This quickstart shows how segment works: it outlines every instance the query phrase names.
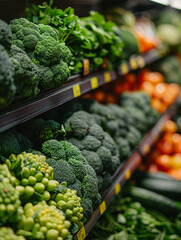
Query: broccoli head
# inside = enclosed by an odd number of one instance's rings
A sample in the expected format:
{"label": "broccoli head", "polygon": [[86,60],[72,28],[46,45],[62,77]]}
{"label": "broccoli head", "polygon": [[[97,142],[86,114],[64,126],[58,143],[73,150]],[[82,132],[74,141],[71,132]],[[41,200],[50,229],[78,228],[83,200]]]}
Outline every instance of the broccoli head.
{"label": "broccoli head", "polygon": [[[1,45],[0,46],[0,107],[5,107],[8,105],[9,105],[13,98],[16,91],[16,88],[14,82],[14,66],[5,48]],[[1,21],[0,24],[1,26]],[[0,37],[1,39],[1,34]]]}
{"label": "broccoli head", "polygon": [[35,58],[39,61],[40,65],[49,66],[49,67],[60,62],[60,55],[61,57],[60,47],[58,43],[53,37],[47,36],[42,40],[40,41],[36,44],[34,54],[35,54]]}
{"label": "broccoli head", "polygon": [[59,183],[66,182],[67,182],[68,185],[75,183],[76,179],[76,177],[73,169],[69,163],[63,160],[56,160],[52,161],[51,159],[47,159],[47,163],[51,166],[52,166],[54,170],[53,173],[54,179],[58,181]]}
{"label": "broccoli head", "polygon": [[68,162],[72,167],[73,171],[75,175],[78,180],[82,181],[84,177],[87,173],[86,167],[84,163],[85,162],[78,161],[80,160],[75,160],[74,158],[70,158],[68,161]]}
{"label": "broccoli head", "polygon": [[13,153],[14,154],[19,154],[24,151],[32,147],[32,143],[30,142],[28,138],[27,138],[21,134],[15,131],[11,131],[13,130],[0,134],[0,143],[1,141],[0,148],[0,155],[7,158]]}
{"label": "broccoli head", "polygon": [[58,34],[56,30],[48,25],[40,24],[38,24],[38,29],[39,27],[40,34],[44,34],[44,35],[53,37],[55,40],[58,40]]}
{"label": "broccoli head", "polygon": [[59,45],[61,54],[61,58],[65,63],[69,64],[72,58],[72,54],[68,47],[64,44],[66,43],[60,43]]}
{"label": "broccoli head", "polygon": [[7,23],[2,20],[0,20],[0,44],[4,46],[7,49],[9,49],[11,45],[12,39],[12,33]]}
{"label": "broccoli head", "polygon": [[36,95],[39,93],[38,84],[38,69],[36,65],[35,65],[24,51],[16,46],[17,45],[12,45],[10,53],[12,62],[13,62],[14,67],[15,71],[15,84],[17,89],[17,93],[21,96],[27,97],[31,97]]}
{"label": "broccoli head", "polygon": [[42,151],[47,157],[52,158],[58,160],[63,159],[61,160],[66,160],[66,153],[64,147],[61,143],[61,142],[58,141],[54,139],[46,141],[42,145]]}
{"label": "broccoli head", "polygon": [[84,157],[85,157],[89,164],[90,165],[91,165],[97,174],[101,173],[103,170],[103,166],[102,161],[96,152],[84,150],[83,149],[82,153]]}

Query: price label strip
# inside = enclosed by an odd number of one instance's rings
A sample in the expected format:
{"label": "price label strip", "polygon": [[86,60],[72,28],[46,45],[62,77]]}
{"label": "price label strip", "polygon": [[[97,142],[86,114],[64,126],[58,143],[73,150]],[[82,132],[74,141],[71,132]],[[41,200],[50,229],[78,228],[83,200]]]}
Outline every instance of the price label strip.
{"label": "price label strip", "polygon": [[130,170],[127,170],[125,174],[126,181],[127,180],[129,180],[131,176],[131,174]]}
{"label": "price label strip", "polygon": [[84,59],[83,62],[83,75],[88,75],[90,71],[90,64],[88,59]]}
{"label": "price label strip", "polygon": [[148,154],[146,153],[150,152],[150,146],[147,144],[145,144],[143,148],[144,154]]}
{"label": "price label strip", "polygon": [[77,234],[77,239],[80,240],[84,240],[86,237],[85,227],[83,226],[79,231]]}
{"label": "price label strip", "polygon": [[98,81],[97,77],[95,77],[91,78],[90,82],[91,80],[91,85],[92,89],[94,89],[98,88]]}
{"label": "price label strip", "polygon": [[100,214],[102,215],[106,210],[106,204],[104,200],[100,205],[99,207],[100,209]]}
{"label": "price label strip", "polygon": [[81,95],[80,86],[78,83],[77,85],[73,86],[73,92],[74,98],[76,98],[80,96]]}
{"label": "price label strip", "polygon": [[130,60],[130,64],[132,69],[135,70],[137,69],[137,63],[135,58],[131,58]]}
{"label": "price label strip", "polygon": [[104,75],[104,79],[106,83],[109,83],[111,80],[111,74],[109,72],[105,72]]}
{"label": "price label strip", "polygon": [[128,67],[126,63],[122,63],[120,67],[123,74],[126,75],[128,72]]}
{"label": "price label strip", "polygon": [[119,194],[120,190],[121,192],[121,187],[120,183],[117,183],[115,187],[115,193],[118,194]]}
{"label": "price label strip", "polygon": [[140,68],[143,68],[145,65],[145,61],[143,57],[142,56],[138,56],[137,59],[137,63]]}

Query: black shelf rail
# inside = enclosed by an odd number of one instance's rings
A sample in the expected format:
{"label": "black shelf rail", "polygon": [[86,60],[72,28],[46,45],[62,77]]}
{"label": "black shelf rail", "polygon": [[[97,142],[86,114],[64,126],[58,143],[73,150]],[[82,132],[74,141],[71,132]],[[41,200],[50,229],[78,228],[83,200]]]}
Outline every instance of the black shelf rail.
{"label": "black shelf rail", "polygon": [[164,126],[167,120],[171,119],[174,114],[176,113],[177,109],[177,104],[178,98],[167,110],[160,118],[153,128],[147,133],[140,143],[137,150],[135,150],[125,163],[120,166],[119,171],[117,173],[113,183],[112,184],[104,193],[103,197],[102,202],[100,205],[93,214],[91,218],[86,225],[82,227],[79,231],[74,237],[74,240],[84,240],[96,223],[100,217],[105,211],[113,199],[121,190],[121,188],[124,184],[130,178],[132,174],[140,164],[142,160],[142,157],[149,153],[151,148],[157,140],[164,128]]}
{"label": "black shelf rail", "polygon": [[64,86],[44,92],[43,92],[34,98],[18,101],[6,109],[0,111],[0,133],[11,128],[16,126],[21,123],[31,119],[43,113],[67,102],[101,86],[112,81],[116,80],[118,76],[122,76],[128,73],[128,72],[142,68],[146,65],[151,63],[155,61],[168,54],[168,49],[162,46],[162,47],[152,50],[142,55],[136,56],[131,57],[129,61],[123,63],[118,67],[117,71],[101,71],[90,74],[86,76],[82,77],[80,75],[76,76],[72,76]]}

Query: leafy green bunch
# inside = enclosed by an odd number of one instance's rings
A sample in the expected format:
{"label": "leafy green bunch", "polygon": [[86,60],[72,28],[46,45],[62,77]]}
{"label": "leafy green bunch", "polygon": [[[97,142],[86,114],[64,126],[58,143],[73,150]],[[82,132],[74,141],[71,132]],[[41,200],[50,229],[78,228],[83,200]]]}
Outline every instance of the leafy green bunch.
{"label": "leafy green bunch", "polygon": [[49,25],[55,28],[58,32],[59,41],[63,42],[67,45],[74,55],[70,64],[71,70],[74,72],[79,72],[82,67],[82,60],[86,58],[90,59],[90,66],[92,70],[99,67],[102,65],[104,57],[108,57],[109,61],[115,64],[119,64],[123,56],[122,49],[123,51],[123,43],[119,34],[119,29],[117,28],[115,23],[105,20],[104,16],[96,12],[90,12],[89,16],[84,18],[80,18],[74,13],[74,9],[70,8],[66,8],[64,11],[60,9],[56,8],[52,8],[52,0],[50,4],[44,3],[38,6],[34,5],[26,8],[26,12],[27,18],[37,24],[41,23]]}

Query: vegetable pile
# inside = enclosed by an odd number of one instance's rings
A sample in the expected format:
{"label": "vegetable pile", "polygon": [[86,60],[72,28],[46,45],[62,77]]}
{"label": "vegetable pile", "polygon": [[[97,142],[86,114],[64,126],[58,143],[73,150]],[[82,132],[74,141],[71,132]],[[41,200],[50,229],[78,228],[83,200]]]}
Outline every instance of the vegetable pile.
{"label": "vegetable pile", "polygon": [[109,208],[104,214],[100,220],[93,229],[88,239],[101,240],[105,239],[110,240],[126,239],[139,240],[145,240],[152,239],[154,240],[169,239],[181,240],[180,234],[181,235],[180,225],[181,223],[179,216],[174,220],[170,220],[160,213],[153,210],[149,210],[142,205],[139,201],[134,201],[129,197],[124,198],[120,197],[113,202]]}

